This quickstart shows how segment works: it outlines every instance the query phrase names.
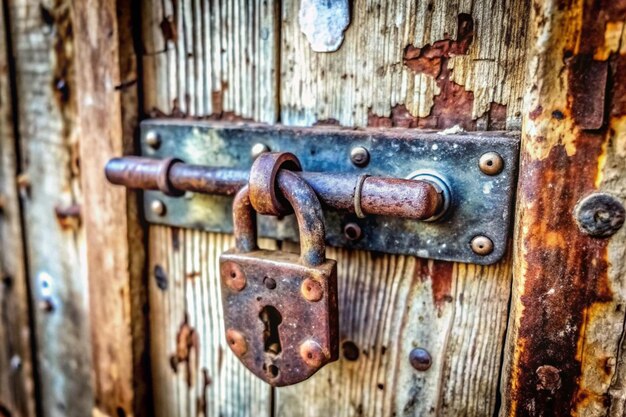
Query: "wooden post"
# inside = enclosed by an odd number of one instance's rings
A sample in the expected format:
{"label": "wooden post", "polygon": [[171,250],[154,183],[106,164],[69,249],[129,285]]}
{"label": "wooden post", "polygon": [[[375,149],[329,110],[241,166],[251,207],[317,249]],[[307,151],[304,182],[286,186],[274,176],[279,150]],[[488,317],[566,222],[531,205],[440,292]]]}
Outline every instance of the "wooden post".
{"label": "wooden post", "polygon": [[582,232],[575,221],[574,207],[585,196],[600,191],[609,192],[623,203],[626,197],[626,46],[625,38],[626,5],[624,1],[582,1],[534,0],[531,8],[527,78],[528,89],[525,96],[523,137],[518,198],[513,291],[502,389],[503,403],[501,415],[516,416],[623,415],[625,390],[623,379],[625,368],[620,345],[623,338],[626,306],[626,283],[624,279],[626,227],[609,238],[594,238]]}
{"label": "wooden post", "polygon": [[74,1],[76,61],[80,67],[76,79],[82,184],[85,191],[83,217],[87,246],[87,272],[89,284],[94,371],[95,415],[118,416],[134,416],[149,415],[151,406],[148,391],[147,359],[145,355],[146,301],[145,283],[143,278],[144,262],[143,233],[137,217],[139,212],[135,192],[108,185],[102,169],[109,158],[133,152],[134,135],[136,130],[138,113],[137,70],[132,29],[139,23],[135,18],[132,2],[109,0]]}

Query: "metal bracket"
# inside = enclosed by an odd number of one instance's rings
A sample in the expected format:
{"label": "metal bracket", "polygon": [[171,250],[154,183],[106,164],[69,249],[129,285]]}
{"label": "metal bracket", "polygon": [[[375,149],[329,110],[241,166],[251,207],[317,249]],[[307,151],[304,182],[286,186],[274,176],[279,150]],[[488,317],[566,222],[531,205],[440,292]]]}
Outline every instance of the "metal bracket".
{"label": "metal bracket", "polygon": [[[426,258],[482,264],[491,264],[501,259],[506,249],[510,228],[519,150],[519,134],[507,132],[480,132],[445,135],[441,132],[400,129],[366,129],[360,130],[331,127],[298,128],[237,123],[231,124],[194,121],[148,120],[141,124],[141,152],[143,156],[160,159],[178,158],[190,164],[249,170],[255,153],[265,150],[293,152],[299,159],[304,171],[363,174],[402,178],[428,177],[434,172],[451,191],[450,207],[443,218],[428,222],[381,216],[359,217],[355,214],[325,208],[326,242],[332,246],[418,256]],[[232,233],[232,197],[187,193],[181,197],[167,196],[158,191],[146,191],[144,195],[145,216],[149,222],[226,233]],[[259,232],[261,236],[297,241],[297,227],[293,216],[279,217],[259,216]]]}

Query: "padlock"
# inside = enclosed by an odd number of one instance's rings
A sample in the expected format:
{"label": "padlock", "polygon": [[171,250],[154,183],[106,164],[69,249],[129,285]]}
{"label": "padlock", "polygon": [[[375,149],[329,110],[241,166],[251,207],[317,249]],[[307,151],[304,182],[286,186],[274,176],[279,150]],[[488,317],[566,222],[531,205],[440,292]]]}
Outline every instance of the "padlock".
{"label": "padlock", "polygon": [[309,185],[293,173],[283,169],[279,173],[276,181],[284,197],[294,210],[298,222],[301,246],[301,254],[257,249],[256,214],[251,204],[248,186],[240,190],[236,196],[233,207],[234,228],[236,247],[220,255],[220,265],[222,296],[227,344],[243,364],[256,375],[273,386],[291,385],[305,380],[326,364],[338,359],[338,327],[336,261],[325,258],[324,228],[323,215],[319,200]]}

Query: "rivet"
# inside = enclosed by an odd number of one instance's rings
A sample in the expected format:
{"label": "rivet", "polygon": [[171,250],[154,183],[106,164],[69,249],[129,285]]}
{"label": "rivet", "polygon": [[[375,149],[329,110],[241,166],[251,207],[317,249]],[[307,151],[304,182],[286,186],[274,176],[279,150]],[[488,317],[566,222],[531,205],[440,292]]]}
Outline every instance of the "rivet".
{"label": "rivet", "polygon": [[39,303],[39,309],[44,312],[49,313],[53,311],[54,309],[54,305],[51,300],[46,298],[47,299],[40,300]]}
{"label": "rivet", "polygon": [[309,367],[314,368],[319,368],[325,363],[326,357],[320,345],[316,342],[312,340],[308,340],[301,344],[300,349],[300,355],[302,359]]}
{"label": "rivet", "polygon": [[362,167],[366,166],[369,162],[370,156],[368,150],[362,146],[358,146],[351,149],[350,158],[353,164],[357,166]]}
{"label": "rivet", "polygon": [[582,199],[575,207],[575,217],[580,230],[587,234],[596,237],[607,237],[612,235],[618,231],[623,225],[626,217],[626,212],[621,201],[612,195],[605,193],[594,193]]}
{"label": "rivet", "polygon": [[256,143],[252,146],[251,151],[251,156],[254,161],[258,156],[262,154],[270,151],[270,149],[266,144],[262,143]]}
{"label": "rivet", "polygon": [[344,226],[344,235],[348,240],[355,241],[359,240],[362,236],[362,231],[359,225],[355,223],[349,223]]}
{"label": "rivet", "polygon": [[247,352],[248,348],[246,340],[242,333],[234,329],[228,329],[226,332],[226,336],[227,342],[232,351],[239,357],[243,355]]}
{"label": "rivet", "polygon": [[487,152],[480,157],[479,163],[479,167],[482,172],[487,175],[495,175],[499,174],[502,170],[504,166],[504,162],[500,154],[496,152]]}
{"label": "rivet", "polygon": [[166,211],[166,207],[164,203],[162,201],[158,200],[153,200],[151,203],[150,208],[152,212],[153,213],[158,216],[162,216],[165,215]]}
{"label": "rivet", "polygon": [[145,137],[145,141],[147,145],[154,149],[158,149],[160,147],[161,143],[161,139],[159,135],[156,131],[150,130],[152,131],[148,131]]}
{"label": "rivet", "polygon": [[276,287],[276,282],[273,278],[267,277],[265,277],[263,281],[266,288],[269,289],[275,289]]}
{"label": "rivet", "polygon": [[301,286],[301,292],[305,299],[312,302],[316,302],[322,299],[323,294],[323,290],[320,284],[315,280],[311,278],[306,278],[303,282]]}
{"label": "rivet", "polygon": [[561,387],[560,370],[552,365],[543,365],[537,368],[536,372],[538,379],[537,390],[545,390],[550,391],[553,393]]}
{"label": "rivet", "polygon": [[478,255],[485,256],[492,253],[494,246],[492,240],[485,236],[475,236],[471,241],[471,249]]}
{"label": "rivet", "polygon": [[409,358],[410,362],[414,369],[421,371],[425,371],[430,368],[432,363],[432,359],[428,351],[422,348],[417,347],[413,349],[410,353]]}
{"label": "rivet", "polygon": [[220,266],[220,271],[222,279],[225,285],[229,288],[234,291],[240,291],[244,289],[247,283],[246,277],[239,265],[233,262],[228,261],[224,262]]}

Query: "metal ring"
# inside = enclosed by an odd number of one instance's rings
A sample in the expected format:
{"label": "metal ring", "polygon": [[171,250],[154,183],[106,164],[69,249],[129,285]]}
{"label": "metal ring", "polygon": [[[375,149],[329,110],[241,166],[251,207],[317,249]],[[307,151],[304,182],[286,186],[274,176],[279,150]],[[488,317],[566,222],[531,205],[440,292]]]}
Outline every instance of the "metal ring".
{"label": "metal ring", "polygon": [[186,193],[173,187],[169,178],[170,168],[176,163],[182,163],[183,161],[177,158],[169,158],[162,161],[158,169],[157,181],[157,185],[160,191],[169,196],[179,197]]}
{"label": "metal ring", "polygon": [[354,196],[354,209],[355,213],[358,218],[365,218],[366,216],[362,210],[361,202],[362,190],[365,180],[371,175],[367,174],[361,174],[358,178],[355,189]]}
{"label": "metal ring", "polygon": [[255,210],[260,214],[277,216],[291,213],[292,209],[283,196],[276,192],[277,184],[276,179],[278,172],[282,169],[293,171],[301,171],[301,166],[297,157],[291,153],[285,152],[261,153],[254,162],[251,168],[248,184],[249,188],[250,200]]}

